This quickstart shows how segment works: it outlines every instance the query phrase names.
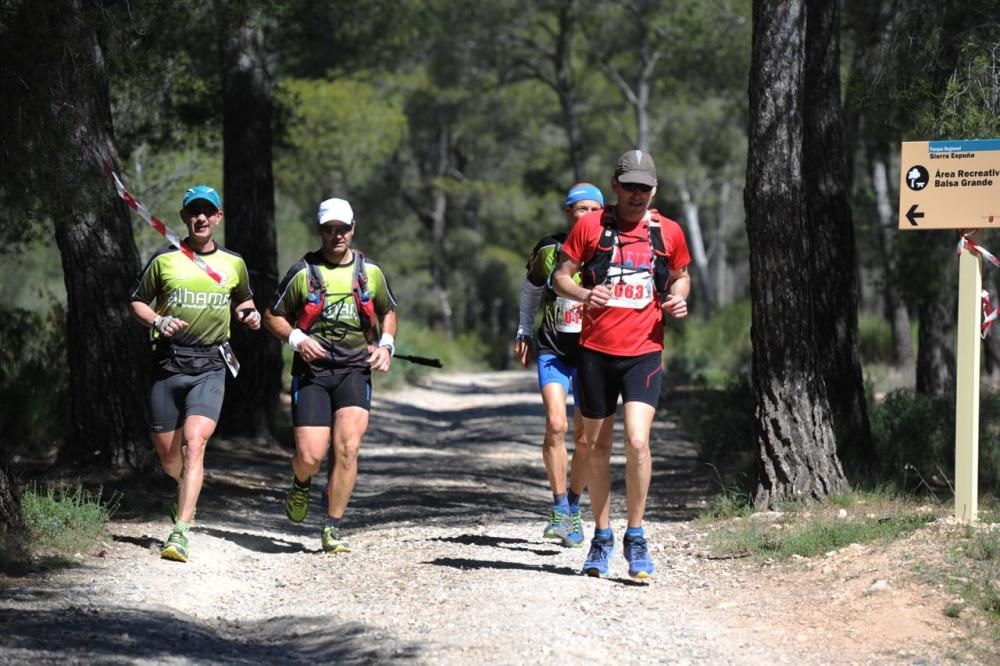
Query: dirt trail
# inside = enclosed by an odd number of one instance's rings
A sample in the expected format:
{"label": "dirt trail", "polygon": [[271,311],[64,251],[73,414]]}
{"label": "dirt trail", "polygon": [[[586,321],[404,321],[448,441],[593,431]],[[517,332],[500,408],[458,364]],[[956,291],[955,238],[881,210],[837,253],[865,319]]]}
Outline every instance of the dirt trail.
{"label": "dirt trail", "polygon": [[[209,446],[207,479],[192,540],[192,560],[185,565],[159,559],[158,550],[169,529],[164,512],[124,510],[109,526],[112,537],[101,553],[81,553],[78,565],[17,579],[0,579],[0,663],[385,663],[449,664],[578,663],[624,659],[638,663],[755,664],[944,663],[961,650],[954,623],[941,613],[947,598],[941,589],[918,586],[890,554],[871,548],[847,549],[820,562],[766,567],[746,561],[708,559],[703,543],[706,528],[690,523],[709,484],[696,463],[695,452],[664,409],[653,431],[654,473],[646,525],[659,570],[650,585],[631,581],[618,551],[609,580],[578,575],[585,551],[562,548],[540,538],[548,493],[539,450],[544,419],[531,372],[436,376],[426,387],[391,393],[377,390],[371,429],[362,450],[358,485],[345,522],[356,551],[347,556],[327,556],[318,549],[323,510],[315,483],[309,515],[302,527],[288,523],[279,504],[289,478],[289,452],[273,443],[215,440]],[[624,500],[619,432],[615,458],[613,525],[618,540],[623,535]]]}

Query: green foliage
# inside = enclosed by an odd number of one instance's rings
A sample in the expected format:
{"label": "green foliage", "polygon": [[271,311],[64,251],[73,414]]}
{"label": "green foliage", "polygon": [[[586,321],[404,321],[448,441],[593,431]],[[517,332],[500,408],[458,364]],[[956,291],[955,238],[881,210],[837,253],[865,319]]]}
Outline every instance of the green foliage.
{"label": "green foliage", "polygon": [[67,488],[55,489],[51,487],[41,488],[35,484],[30,485],[21,496],[22,512],[27,527],[31,535],[32,549],[68,556],[95,544],[105,533],[105,526],[116,509],[118,500],[117,495],[106,501],[102,501],[100,490],[93,492],[85,490],[79,482]]}
{"label": "green foliage", "polygon": [[891,326],[883,317],[869,313],[862,313],[859,318],[859,357],[863,366],[875,364],[887,364],[891,362],[893,355]]}
{"label": "green foliage", "polygon": [[[715,470],[723,491],[722,504],[739,506],[750,503],[749,496],[756,481],[754,442],[754,400],[750,383],[746,376],[738,375],[724,388],[692,389],[687,395],[681,406],[680,417],[681,428],[690,435],[699,447],[699,462],[712,466]],[[712,509],[724,516],[724,506]]]}
{"label": "green foliage", "polygon": [[0,414],[0,444],[9,451],[36,451],[62,440],[68,421],[68,374],[64,333],[64,313],[59,305],[45,315],[25,310],[0,308],[0,401],[4,406]]}
{"label": "green foliage", "polygon": [[700,321],[694,318],[689,318],[679,321],[669,319],[664,323],[667,328],[664,361],[667,380],[674,384],[690,382],[712,386],[722,386],[732,377],[748,373],[751,359],[750,322],[750,300],[744,299],[721,308],[708,320]]}
{"label": "green foliage", "polygon": [[[905,389],[899,389],[889,393],[882,401],[871,404],[869,409],[873,441],[878,458],[879,469],[876,477],[894,481],[900,488],[913,490],[920,487],[934,491],[947,491],[948,480],[953,478],[954,462],[954,404],[951,398],[933,398]],[[979,483],[982,492],[995,492],[1000,486],[1000,393],[985,388],[980,395]]]}
{"label": "green foliage", "polygon": [[845,519],[821,516],[780,523],[768,523],[752,519],[743,521],[713,534],[709,542],[713,550],[720,554],[771,558],[777,560],[785,560],[795,555],[803,557],[814,557],[856,543],[860,544],[878,541],[887,542],[900,538],[934,520],[934,516],[929,513],[904,513],[877,518]]}

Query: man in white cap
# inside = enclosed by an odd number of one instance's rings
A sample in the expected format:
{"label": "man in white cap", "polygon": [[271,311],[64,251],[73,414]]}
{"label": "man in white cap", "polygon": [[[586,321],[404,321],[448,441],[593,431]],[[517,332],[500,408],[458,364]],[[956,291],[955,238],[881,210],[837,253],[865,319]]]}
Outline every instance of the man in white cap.
{"label": "man in white cap", "polygon": [[[552,278],[556,293],[584,303],[577,370],[581,386],[584,446],[589,446],[587,481],[596,528],[582,572],[592,576],[607,576],[614,545],[610,522],[610,458],[617,399],[621,396],[624,406],[624,445],[626,457],[627,527],[623,542],[630,577],[647,578],[655,572],[642,522],[651,475],[650,430],[659,400],[662,376],[663,317],[686,318],[690,279],[686,269],[691,260],[681,226],[649,207],[657,186],[656,166],[650,154],[640,150],[629,150],[618,159],[611,183],[617,204],[579,219],[562,247],[561,261]],[[572,278],[578,271],[583,279],[580,285]]]}
{"label": "man in white cap", "polygon": [[357,479],[357,458],[368,424],[371,395],[371,371],[387,372],[390,368],[397,326],[395,310],[396,302],[382,267],[351,247],[356,225],[352,208],[344,198],[330,198],[319,204],[318,225],[322,247],[304,256],[285,275],[264,318],[265,327],[295,351],[292,372],[292,410],[296,449],[292,462],[293,480],[284,502],[285,513],[292,522],[301,523],[307,515],[311,477],[319,471],[332,441],[327,517],[322,534],[322,548],[327,553],[350,552],[351,546],[341,532],[341,522]]}

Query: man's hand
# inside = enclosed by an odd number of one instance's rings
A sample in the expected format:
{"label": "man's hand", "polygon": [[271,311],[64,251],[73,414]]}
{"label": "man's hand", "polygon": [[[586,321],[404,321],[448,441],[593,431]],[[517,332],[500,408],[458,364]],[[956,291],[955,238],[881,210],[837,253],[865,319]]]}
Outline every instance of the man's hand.
{"label": "man's hand", "polygon": [[521,366],[525,368],[529,367],[530,363],[531,345],[531,338],[522,338],[517,340],[516,341],[513,350],[514,355],[518,360]]}
{"label": "man's hand", "polygon": [[586,305],[594,307],[604,307],[611,299],[613,293],[610,287],[603,285],[597,285],[591,289],[584,302]]}
{"label": "man's hand", "polygon": [[288,344],[297,352],[298,352],[304,361],[310,362],[318,360],[324,357],[326,352],[320,343],[313,339],[297,328],[294,328],[288,338]]}
{"label": "man's hand", "polygon": [[259,330],[261,326],[261,316],[259,311],[255,308],[245,308],[237,312],[241,322],[252,330]]}
{"label": "man's hand", "polygon": [[387,372],[390,368],[392,357],[390,349],[384,346],[370,346],[369,347],[370,354],[368,362],[373,370],[380,372]]}
{"label": "man's hand", "polygon": [[680,296],[670,294],[661,302],[661,308],[664,314],[678,319],[686,317],[688,313],[686,299]]}
{"label": "man's hand", "polygon": [[166,337],[171,337],[188,326],[189,324],[185,321],[172,316],[163,316],[157,315],[153,322],[153,326],[162,335]]}

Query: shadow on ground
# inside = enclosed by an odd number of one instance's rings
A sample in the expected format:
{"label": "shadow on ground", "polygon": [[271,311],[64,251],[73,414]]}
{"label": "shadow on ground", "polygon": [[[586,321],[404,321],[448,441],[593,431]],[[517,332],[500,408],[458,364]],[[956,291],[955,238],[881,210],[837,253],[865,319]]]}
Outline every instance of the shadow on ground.
{"label": "shadow on ground", "polygon": [[[123,654],[138,662],[183,662],[231,664],[265,663],[304,664],[326,663],[361,664],[416,661],[421,653],[420,645],[397,640],[381,631],[359,623],[337,623],[327,617],[277,617],[254,623],[230,624],[222,620],[219,627],[209,627],[192,618],[165,609],[120,607],[101,610],[71,606],[62,609],[31,612],[0,609],[0,642],[5,656],[26,663],[105,663],[120,661]],[[56,627],[59,636],[51,635]]]}

